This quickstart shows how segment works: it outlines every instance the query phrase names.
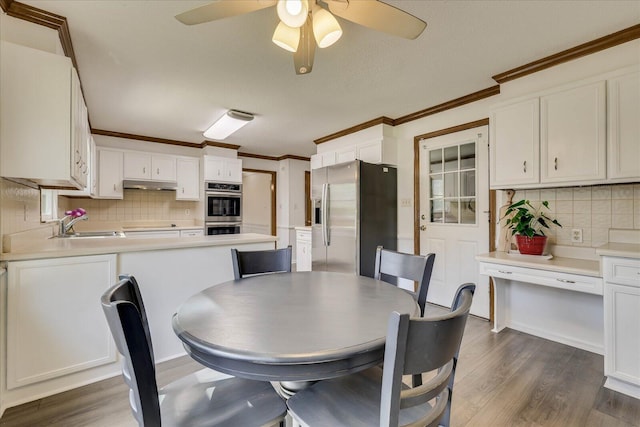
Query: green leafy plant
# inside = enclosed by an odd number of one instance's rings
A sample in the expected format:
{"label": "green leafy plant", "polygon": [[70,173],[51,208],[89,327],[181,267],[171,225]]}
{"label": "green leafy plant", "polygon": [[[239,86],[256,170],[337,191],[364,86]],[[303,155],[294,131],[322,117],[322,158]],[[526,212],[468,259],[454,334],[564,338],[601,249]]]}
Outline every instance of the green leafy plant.
{"label": "green leafy plant", "polygon": [[532,205],[529,200],[521,200],[508,206],[503,218],[507,218],[506,225],[511,231],[512,235],[518,234],[524,236],[530,237],[537,236],[545,236],[544,229],[549,229],[552,223],[560,227],[563,227],[558,221],[547,216],[544,210],[549,210],[549,206],[548,201],[543,201],[537,208]]}

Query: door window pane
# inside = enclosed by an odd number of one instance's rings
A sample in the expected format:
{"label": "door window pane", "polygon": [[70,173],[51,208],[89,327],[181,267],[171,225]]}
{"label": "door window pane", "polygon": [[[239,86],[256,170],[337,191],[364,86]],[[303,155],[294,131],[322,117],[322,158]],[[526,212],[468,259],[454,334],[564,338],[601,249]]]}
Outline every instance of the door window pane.
{"label": "door window pane", "polygon": [[476,189],[475,180],[475,170],[460,172],[460,197],[471,197],[475,196]]}
{"label": "door window pane", "polygon": [[460,199],[460,224],[476,224],[476,203],[475,199]]}
{"label": "door window pane", "polygon": [[442,150],[433,150],[429,152],[430,164],[430,173],[435,173],[442,172]]}
{"label": "door window pane", "polygon": [[431,189],[431,197],[443,197],[444,195],[443,178],[442,174],[438,174],[430,177]]}
{"label": "door window pane", "polygon": [[428,154],[430,175],[429,184],[430,219],[432,223],[467,224],[476,224],[476,142],[467,142],[463,144],[430,150]]}
{"label": "door window pane", "polygon": [[444,197],[458,197],[458,175],[457,171],[452,173],[448,173],[444,174]]}
{"label": "door window pane", "polygon": [[454,171],[458,170],[458,146],[454,146],[452,147],[448,147],[444,149],[444,154],[445,172],[450,171]]}
{"label": "door window pane", "polygon": [[458,223],[458,214],[459,208],[457,200],[445,200],[445,208],[444,223]]}
{"label": "door window pane", "polygon": [[475,168],[475,142],[471,143],[464,144],[460,146],[460,170]]}

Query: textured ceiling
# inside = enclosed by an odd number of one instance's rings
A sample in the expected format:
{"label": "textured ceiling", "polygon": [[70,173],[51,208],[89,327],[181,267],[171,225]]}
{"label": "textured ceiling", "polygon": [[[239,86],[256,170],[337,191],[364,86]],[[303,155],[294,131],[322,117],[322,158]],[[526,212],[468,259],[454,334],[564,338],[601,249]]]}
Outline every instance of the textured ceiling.
{"label": "textured ceiling", "polygon": [[198,143],[203,142],[202,132],[229,108],[256,113],[255,121],[222,142],[241,146],[240,151],[273,156],[288,154],[308,156],[316,152],[313,140],[381,116],[395,118],[496,85],[490,76],[640,23],[640,1],[386,1],[425,20],[429,25],[418,39],[411,41],[383,34],[340,19],[344,32],[342,39],[328,49],[317,49],[312,74],[299,76],[294,73],[292,54],[277,47],[270,40],[278,20],[275,8],[195,26],[185,26],[173,18],[176,14],[207,3],[203,1],[117,1],[80,0],[30,1],[24,3],[67,17],[93,128]]}

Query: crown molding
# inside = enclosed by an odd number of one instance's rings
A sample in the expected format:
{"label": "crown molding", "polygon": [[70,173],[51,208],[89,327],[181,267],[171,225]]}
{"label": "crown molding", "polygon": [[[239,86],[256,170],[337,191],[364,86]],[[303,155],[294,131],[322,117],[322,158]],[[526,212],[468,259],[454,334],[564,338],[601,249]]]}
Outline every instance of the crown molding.
{"label": "crown molding", "polygon": [[496,85],[452,100],[446,102],[399,118],[394,121],[394,127],[399,125],[435,114],[483,99],[500,94],[500,85]]}
{"label": "crown molding", "polygon": [[640,23],[633,26],[597,39],[540,59],[493,76],[492,77],[497,83],[501,84],[560,64],[613,47],[636,39],[640,38]]}
{"label": "crown molding", "polygon": [[289,159],[305,161],[310,161],[309,157],[294,155],[289,154],[280,156],[279,157],[256,154],[243,152],[237,152],[238,156],[243,157],[259,159],[265,160],[276,161],[286,160]]}
{"label": "crown molding", "polygon": [[119,132],[97,129],[91,129],[91,133],[95,135],[99,135],[106,136],[129,139],[141,141],[159,143],[164,144],[181,146],[197,148],[203,148],[203,145],[199,143],[193,143],[175,140],[166,139],[162,138],[158,138],[134,134]]}
{"label": "crown molding", "polygon": [[201,143],[201,147],[203,148],[207,146],[237,150],[242,147],[239,145],[237,145],[213,141],[206,140]]}
{"label": "crown molding", "polygon": [[12,0],[0,0],[0,6],[7,15],[24,20],[56,30],[58,33],[64,54],[71,59],[74,67],[78,69],[69,29],[66,17],[59,15],[34,7]]}

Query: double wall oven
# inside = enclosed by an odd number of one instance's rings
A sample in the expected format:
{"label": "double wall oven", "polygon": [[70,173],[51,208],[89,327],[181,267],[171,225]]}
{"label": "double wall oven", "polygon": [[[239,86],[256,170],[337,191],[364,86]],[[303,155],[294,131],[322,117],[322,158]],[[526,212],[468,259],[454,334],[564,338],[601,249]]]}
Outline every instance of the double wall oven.
{"label": "double wall oven", "polygon": [[236,234],[240,233],[242,217],[242,184],[211,182],[205,182],[205,231],[206,235],[230,234]]}

